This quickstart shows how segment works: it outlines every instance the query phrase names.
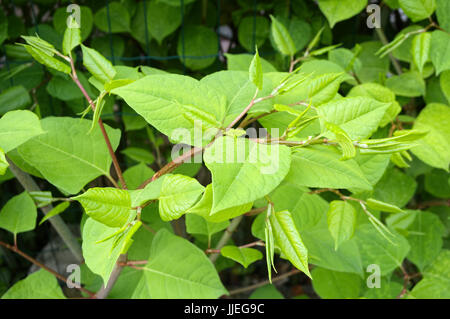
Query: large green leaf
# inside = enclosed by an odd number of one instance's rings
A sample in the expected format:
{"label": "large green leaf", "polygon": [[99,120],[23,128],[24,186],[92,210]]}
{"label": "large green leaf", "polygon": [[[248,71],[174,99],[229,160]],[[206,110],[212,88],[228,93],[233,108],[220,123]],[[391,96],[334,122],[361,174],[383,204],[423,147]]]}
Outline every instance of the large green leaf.
{"label": "large green leaf", "polygon": [[19,195],[12,197],[3,207],[0,212],[0,227],[9,231],[16,235],[19,233],[26,232],[34,229],[36,225],[37,211],[36,206],[33,201],[32,197],[26,192],[24,192]]}
{"label": "large green leaf", "polygon": [[121,32],[126,32],[130,31],[130,16],[128,11],[122,3],[118,1],[114,1],[109,3],[95,13],[94,20],[95,24],[101,31],[106,32],[118,33]]}
{"label": "large green leaf", "polygon": [[290,211],[279,211],[281,212],[272,213],[269,218],[275,240],[275,244],[280,248],[283,254],[295,267],[304,272],[307,276],[311,277],[308,266],[308,251],[306,247],[303,243],[302,239],[296,227]]}
{"label": "large green leaf", "polygon": [[44,133],[38,118],[34,113],[24,110],[18,110],[16,111],[11,111],[5,114],[0,120],[0,146],[6,154],[7,153],[16,148],[30,139]]}
{"label": "large green leaf", "polygon": [[368,1],[366,0],[319,0],[318,3],[321,10],[326,17],[332,29],[336,23],[340,21],[345,20],[357,14],[363,10],[366,6]]}
{"label": "large green leaf", "polygon": [[61,288],[58,283],[56,278],[46,270],[42,269],[29,275],[24,279],[14,284],[0,299],[66,299],[62,292]]}
{"label": "large green leaf", "polygon": [[389,105],[367,97],[353,97],[342,99],[322,105],[318,110],[318,112],[326,121],[337,125],[343,129],[353,139],[363,139],[369,137],[378,127]]}
{"label": "large green leaf", "polygon": [[[67,192],[71,194],[76,194],[90,181],[101,175],[105,175],[109,176],[109,172],[112,161],[105,142],[101,133],[100,128],[96,127],[91,134],[87,134],[93,122],[88,120],[64,117],[49,117],[41,120],[41,124],[46,133],[33,138],[19,147],[18,152],[25,162],[37,169],[49,182]],[[110,139],[113,149],[117,148],[120,138],[120,131],[112,129],[105,125],[106,131]]]}
{"label": "large green leaf", "polygon": [[328,213],[327,214],[328,227],[331,234],[335,241],[335,249],[337,250],[340,244],[345,241],[349,239],[353,236],[355,230],[356,224],[356,212],[352,205],[345,201],[332,201],[330,204]]}
{"label": "large green leaf", "polygon": [[432,299],[450,299],[450,250],[444,249],[429,267],[422,272],[423,278],[413,289],[408,296],[409,298]]}
{"label": "large green leaf", "polygon": [[129,193],[125,190],[114,188],[104,188],[94,187],[96,188],[91,188],[86,192],[78,196],[73,198],[81,203],[87,215],[99,222],[100,222],[110,227],[121,227],[126,223],[130,216],[131,204],[131,198]]}
{"label": "large green leaf", "polygon": [[180,8],[165,4],[161,1],[150,1],[147,5],[147,19],[148,31],[153,38],[156,39],[159,44],[161,44],[163,39],[175,31],[180,25],[182,21],[182,16],[180,13]]}
{"label": "large green leaf", "polygon": [[312,274],[313,278],[312,282],[314,290],[321,298],[328,299],[337,299],[358,298],[359,296],[362,285],[362,281],[361,277],[355,274],[335,271],[317,267],[312,270]]}
{"label": "large green leaf", "polygon": [[112,90],[112,93],[116,94],[123,98],[139,115],[143,116],[146,121],[163,133],[169,136],[174,142],[187,143],[193,145],[200,146],[209,142],[215,133],[210,135],[204,134],[203,138],[197,137],[199,128],[194,136],[194,123],[185,116],[192,113],[204,114],[207,117],[212,117],[220,123],[225,115],[225,109],[226,97],[208,86],[190,77],[172,74],[165,75],[149,75],[128,85]]}
{"label": "large green leaf", "polygon": [[217,35],[213,30],[202,25],[190,25],[192,26],[185,27],[183,32],[179,36],[177,47],[177,53],[182,63],[192,70],[199,70],[207,67],[214,63],[219,49]]}
{"label": "large green leaf", "polygon": [[430,57],[433,64],[436,70],[436,74],[439,75],[443,71],[450,69],[450,62],[448,58],[448,53],[450,49],[450,35],[447,33],[440,30],[436,30],[431,33],[431,42]]}
{"label": "large green leaf", "polygon": [[381,201],[387,203],[400,207],[404,207],[411,199],[416,191],[417,183],[412,177],[404,173],[400,170],[395,168],[388,168],[382,177],[377,183],[374,187],[374,191],[372,196],[376,199]]}
{"label": "large green leaf", "polygon": [[414,22],[422,20],[427,18],[432,15],[436,7],[435,0],[398,0],[401,8],[410,19]]}
{"label": "large green leaf", "polygon": [[142,276],[133,294],[133,298],[151,298],[155,299],[170,298],[174,299],[183,298],[193,298],[197,299],[212,298],[217,298],[227,293],[220,280],[214,266],[200,249],[185,239],[175,236],[164,230],[160,230],[153,239],[150,252],[149,263],[144,266],[142,272]]}
{"label": "large green leaf", "polygon": [[242,205],[255,200],[271,192],[283,179],[289,170],[291,158],[290,151],[288,147],[281,145],[269,145],[253,142],[248,139],[229,137],[225,136],[216,140],[213,145],[206,150],[204,154],[204,160],[208,169],[212,172],[213,203],[212,212],[213,214],[225,209],[238,205]]}
{"label": "large green leaf", "polygon": [[436,0],[436,15],[440,26],[448,32],[450,32],[450,3],[446,0]]}
{"label": "large green leaf", "polygon": [[195,234],[206,235],[210,239],[212,235],[221,231],[227,228],[229,224],[229,221],[225,221],[217,223],[210,222],[203,217],[199,215],[195,214],[187,214],[185,222],[186,224],[186,231],[190,234]]}
{"label": "large green leaf", "polygon": [[309,187],[338,188],[357,188],[363,190],[371,190],[372,186],[365,177],[358,165],[353,159],[342,161],[340,160],[341,154],[334,148],[323,146],[311,146],[313,147],[299,148],[292,155],[292,161],[291,168],[287,176],[286,180],[296,184]]}
{"label": "large green leaf", "polygon": [[196,179],[186,176],[178,174],[174,174],[166,177],[162,183],[162,184],[159,196],[159,211],[162,221],[168,221],[180,218],[186,211],[196,203],[200,195],[204,192],[204,188]]}
{"label": "large green leaf", "polygon": [[444,169],[448,171],[450,162],[450,109],[448,106],[441,104],[433,103],[428,105],[421,111],[414,124],[413,128],[419,130],[427,131],[429,133],[424,137],[416,142],[420,145],[412,149],[412,152],[421,160],[431,166]]}
{"label": "large green leaf", "polygon": [[408,97],[418,97],[425,94],[426,86],[425,88],[425,83],[420,73],[416,71],[411,71],[400,74],[402,75],[396,75],[391,77],[386,80],[385,85],[390,89],[397,95]]}

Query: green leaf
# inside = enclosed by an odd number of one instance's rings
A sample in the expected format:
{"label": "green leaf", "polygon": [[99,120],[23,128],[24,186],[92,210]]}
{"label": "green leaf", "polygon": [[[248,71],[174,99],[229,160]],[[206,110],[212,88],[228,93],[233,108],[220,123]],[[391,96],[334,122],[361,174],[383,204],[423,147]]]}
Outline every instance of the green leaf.
{"label": "green leaf", "polygon": [[241,215],[247,212],[251,209],[253,202],[251,202],[241,205],[231,207],[214,213],[212,212],[213,200],[213,189],[212,184],[206,185],[205,191],[202,197],[194,206],[190,208],[187,212],[188,213],[196,214],[202,216],[207,222],[214,223],[220,223]]}
{"label": "green leaf", "polygon": [[[378,127],[389,105],[386,103],[382,103],[370,98],[364,97],[354,97],[350,98],[344,98],[333,102],[333,101],[321,106],[318,110],[319,115],[323,116],[323,119],[337,125],[348,134],[351,139],[357,140],[369,137]],[[330,133],[324,135],[329,137]]]}
{"label": "green leaf", "polygon": [[262,259],[263,257],[262,253],[258,250],[250,248],[242,248],[235,246],[224,246],[220,252],[222,256],[229,258],[241,264],[246,268],[251,264],[256,261]]}
{"label": "green leaf", "polygon": [[396,233],[393,234],[391,242],[386,239],[383,235],[376,231],[373,225],[369,224],[364,224],[357,228],[355,235],[363,266],[366,267],[371,264],[376,264],[380,266],[380,272],[381,276],[389,274],[395,269],[401,266],[404,259],[409,252],[410,246],[405,238]]}
{"label": "green leaf", "polygon": [[[163,40],[169,35],[173,33],[181,24],[182,20],[182,16],[180,13],[180,8],[166,4],[161,1],[150,1],[147,5],[147,13],[146,20],[147,18],[148,31],[153,39],[154,38],[160,46]],[[186,5],[187,0],[184,4]]]}
{"label": "green leaf", "polygon": [[5,114],[0,120],[0,146],[6,154],[7,153],[34,137],[44,133],[38,118],[34,113],[26,110],[19,110],[15,111],[11,111]]}
{"label": "green leaf", "polygon": [[186,231],[190,234],[195,234],[206,235],[210,239],[212,235],[221,231],[227,228],[229,224],[229,221],[225,221],[217,223],[210,222],[201,216],[196,214],[186,214]]}
{"label": "green leaf", "polygon": [[266,17],[257,15],[258,16],[249,16],[245,17],[240,21],[237,34],[239,43],[249,52],[254,52],[256,46],[261,48],[266,41],[269,35],[270,31],[270,25],[269,21]]}
{"label": "green leaf", "polygon": [[71,73],[71,69],[69,65],[59,60],[48,54],[42,50],[36,47],[33,47],[29,45],[23,45],[26,49],[29,54],[38,62],[48,67],[64,73],[69,74]]}
{"label": "green leaf", "polygon": [[442,237],[445,235],[445,227],[437,215],[427,212],[419,211],[416,216],[412,224],[407,229],[409,234],[407,238],[411,248],[407,257],[412,262],[422,271],[436,259],[442,249],[443,243]]}
{"label": "green leaf", "polygon": [[159,199],[159,211],[162,221],[168,221],[180,218],[191,207],[195,204],[200,196],[204,192],[204,188],[196,179],[178,174],[174,174],[166,177],[162,183]]}
{"label": "green leaf", "polygon": [[128,248],[129,248],[130,242],[125,233],[115,239],[118,240],[111,240],[101,241],[117,232],[120,228],[111,228],[102,223],[98,222],[92,218],[88,218],[85,223],[82,230],[82,237],[83,241],[82,246],[83,255],[86,264],[92,272],[101,276],[105,285],[108,281],[118,258],[120,254],[126,253]]}
{"label": "green leaf", "polygon": [[387,88],[379,84],[375,83],[365,83],[360,85],[353,87],[347,95],[347,97],[354,97],[358,96],[369,97],[383,103],[389,103],[390,105],[387,109],[380,123],[381,127],[385,126],[395,119],[400,112],[401,111],[401,107],[397,101],[394,92]]}
{"label": "green leaf", "polygon": [[99,10],[95,13],[94,20],[95,24],[101,31],[115,33],[126,32],[130,31],[130,16],[127,10],[121,2],[117,1],[114,1],[109,3],[104,7]]}
{"label": "green leaf", "polygon": [[225,109],[226,97],[212,89],[207,85],[200,82],[190,77],[172,74],[165,75],[149,75],[128,85],[112,90],[112,93],[119,95],[140,115],[149,123],[157,129],[171,138],[176,143],[185,143],[198,146],[205,145],[212,139],[216,132],[211,132],[211,136],[207,134],[203,134],[203,140],[194,137],[199,134],[194,134],[194,125],[183,114],[194,108],[214,115],[217,121],[221,122],[224,116]]}
{"label": "green leaf", "polygon": [[141,206],[151,200],[157,200],[160,196],[161,189],[163,182],[166,177],[170,176],[170,173],[163,176],[148,184],[142,189],[140,189],[129,191],[131,197],[132,203],[132,207],[136,207]]}
{"label": "green leaf", "polygon": [[141,272],[142,276],[133,294],[132,298],[155,298],[157,299],[168,298],[176,299],[181,298],[194,298],[198,299],[211,298],[217,298],[227,293],[221,282],[216,270],[214,266],[200,249],[185,239],[175,236],[164,230],[160,230],[153,239],[150,252],[149,263],[143,267]]}
{"label": "green leaf", "polygon": [[347,19],[361,12],[367,5],[367,0],[318,0],[319,7],[322,12],[326,17],[329,23],[332,29],[336,23]]}
{"label": "green leaf", "polygon": [[83,45],[81,45],[83,56],[83,64],[87,69],[95,78],[103,83],[106,83],[114,79],[116,73],[115,69],[109,60],[108,60],[95,50],[87,47]]}
{"label": "green leaf", "polygon": [[267,194],[271,191],[281,182],[288,172],[290,164],[290,150],[287,146],[273,144],[269,145],[253,142],[248,139],[228,137],[226,136],[215,140],[214,144],[205,150],[204,157],[205,164],[212,173],[213,203],[212,213],[214,214],[222,210],[251,202]]}
{"label": "green leaf", "polygon": [[86,192],[72,199],[79,201],[85,210],[86,214],[97,221],[102,223],[110,227],[121,227],[126,223],[130,216],[131,204],[131,198],[128,191],[115,188],[102,188],[94,187],[96,188],[91,188]]}
{"label": "green leaf", "polygon": [[[87,6],[79,6],[80,10],[80,16],[81,40],[83,41],[87,39],[91,32],[93,27],[93,15],[91,9]],[[54,12],[53,19],[53,23],[54,29],[62,34],[67,27],[67,19],[71,13],[67,11],[67,7],[60,7]]]}
{"label": "green leaf", "polygon": [[335,250],[337,250],[341,243],[349,239],[353,236],[355,230],[356,224],[356,212],[352,205],[345,201],[332,201],[330,204],[329,209],[327,213],[327,217],[328,227],[331,234],[335,241]]}
{"label": "green leaf", "polygon": [[353,142],[346,132],[336,125],[328,122],[324,123],[328,129],[335,134],[336,138],[336,140],[341,148],[342,156],[339,160],[346,160],[352,158],[356,156],[356,150],[354,144],[353,146]]}
{"label": "green leaf", "polygon": [[401,213],[402,209],[394,205],[386,203],[382,201],[371,198],[370,198],[366,200],[367,207],[376,210],[392,213]]}
{"label": "green leaf", "polygon": [[[345,80],[345,76],[341,73],[326,73],[328,74],[323,74],[316,77],[310,82],[307,88],[307,93],[308,99],[313,105],[318,106],[331,100],[335,97],[339,89],[341,83]],[[304,72],[305,63],[300,70]]]}
{"label": "green leaf", "polygon": [[10,111],[24,108],[32,103],[31,98],[28,92],[21,84],[17,86],[13,86],[1,92],[0,97],[0,114],[2,115]]}
{"label": "green leaf", "polygon": [[269,284],[255,289],[249,297],[249,299],[284,299],[284,297],[277,289],[274,285]]}
{"label": "green leaf", "polygon": [[416,284],[411,292],[408,296],[409,298],[430,299],[449,299],[450,297],[450,258],[450,250],[444,249],[429,267],[422,271],[423,279]]}
{"label": "green leaf", "polygon": [[12,286],[0,299],[66,299],[60,287],[56,278],[51,274],[43,269],[41,269],[29,275],[24,279],[19,281]]}
{"label": "green leaf", "polygon": [[62,45],[63,49],[63,53],[66,55],[70,55],[71,51],[76,47],[81,44],[81,35],[80,26],[78,26],[76,22],[72,17],[70,21],[70,25],[67,27],[65,33],[64,31],[63,43]]}
{"label": "green leaf", "polygon": [[436,15],[440,26],[448,32],[450,32],[450,4],[448,1],[444,0],[436,0]]}
{"label": "green leaf", "polygon": [[3,149],[0,148],[0,176],[5,174],[6,173],[9,166],[9,164],[6,159],[5,153],[4,153]]}
{"label": "green leaf", "polygon": [[417,182],[411,176],[407,175],[398,169],[394,168],[387,169],[382,177],[374,187],[373,198],[380,201],[394,205],[398,207],[403,207],[410,201],[414,194],[417,186]]}
{"label": "green leaf", "polygon": [[400,7],[409,18],[414,22],[416,22],[427,18],[431,16],[436,9],[436,5],[435,0],[399,0]]}
{"label": "green leaf", "polygon": [[[33,138],[23,144],[17,149],[19,154],[27,163],[35,168],[52,184],[71,194],[76,194],[89,182],[101,175],[109,176],[110,168],[112,161],[101,132],[97,126],[91,134],[87,135],[92,122],[88,120],[65,117],[47,117],[41,121],[42,128],[47,132]],[[109,137],[114,151],[117,147],[120,139],[120,131],[112,129],[106,125],[104,126]]]}
{"label": "green leaf", "polygon": [[281,212],[272,213],[269,218],[271,226],[272,226],[275,243],[290,262],[298,269],[304,272],[307,276],[311,278],[308,266],[308,251],[304,244],[300,235],[296,228],[290,212],[286,211],[279,211]]}
{"label": "green leaf", "polygon": [[24,192],[19,195],[12,197],[3,207],[0,212],[0,227],[9,231],[16,235],[19,233],[26,232],[34,229],[36,225],[37,212],[36,207],[31,197],[27,192]]}
{"label": "green leaf", "polygon": [[438,169],[434,169],[425,174],[425,190],[429,193],[436,197],[445,199],[450,197],[450,184],[449,173]]}
{"label": "green leaf", "polygon": [[336,149],[325,146],[313,146],[309,147],[296,149],[292,156],[292,160],[291,169],[285,180],[290,181],[295,184],[309,187],[328,188],[357,188],[363,190],[371,190],[372,186],[367,180],[358,165],[354,160],[350,159],[346,161],[341,161],[339,152]]}
{"label": "green leaf", "polygon": [[313,278],[312,282],[314,290],[322,299],[354,299],[359,297],[362,284],[362,280],[361,277],[355,274],[334,271],[318,267],[312,270],[312,274]]}
{"label": "green leaf", "polygon": [[[240,71],[246,71],[248,70],[252,60],[252,56],[248,54],[235,54],[225,53],[225,55],[227,59],[227,69],[229,70]],[[276,68],[269,62],[266,60],[260,57],[263,73],[273,72],[277,72]]]}
{"label": "green leaf", "polygon": [[448,53],[450,49],[450,35],[447,33],[440,30],[436,30],[431,33],[431,40],[430,57],[433,64],[436,70],[436,75],[438,75],[442,72],[446,70],[450,70],[450,62],[448,58]]}
{"label": "green leaf", "polygon": [[270,17],[272,21],[271,26],[271,33],[277,49],[280,52],[284,55],[290,56],[294,56],[297,51],[294,43],[286,27],[273,16],[271,15]]}
{"label": "green leaf", "polygon": [[423,68],[425,64],[429,58],[431,45],[432,36],[431,33],[425,32],[415,36],[412,42],[412,54],[413,60],[418,69],[420,73],[423,73]]}
{"label": "green leaf", "polygon": [[440,85],[444,94],[446,98],[448,103],[450,103],[450,70],[447,70],[442,73],[440,77]]}
{"label": "green leaf", "polygon": [[427,105],[420,113],[415,122],[413,128],[419,130],[426,131],[429,133],[422,139],[416,142],[420,145],[412,149],[412,153],[418,157],[422,161],[429,165],[437,168],[441,168],[448,171],[450,162],[450,126],[449,122],[450,116],[450,110],[448,106],[436,103],[432,103]]}
{"label": "green leaf", "polygon": [[46,214],[41,220],[39,223],[39,225],[40,225],[50,218],[60,214],[66,210],[70,205],[70,202],[63,202],[59,204],[47,213]]}
{"label": "green leaf", "polygon": [[154,175],[155,172],[148,166],[142,162],[138,164],[129,168],[123,172],[123,176],[128,188],[129,189],[134,190],[138,188],[143,182],[149,178]]}
{"label": "green leaf", "polygon": [[193,71],[203,69],[213,64],[216,59],[216,55],[218,54],[218,42],[217,35],[213,30],[202,25],[194,25],[185,27],[184,32],[180,34],[177,47],[177,54],[180,58],[180,61],[187,67]]}
{"label": "green leaf", "polygon": [[263,84],[263,73],[260,59],[259,54],[257,49],[256,47],[256,52],[254,56],[250,65],[249,72],[249,77],[250,81],[254,83],[258,90],[262,90]]}
{"label": "green leaf", "polygon": [[400,75],[393,76],[387,79],[385,85],[390,89],[397,95],[408,97],[417,97],[425,95],[425,83],[422,78],[421,74],[415,71],[410,71],[404,73]]}
{"label": "green leaf", "polygon": [[154,161],[154,157],[152,153],[145,149],[136,147],[127,147],[127,148],[121,151],[121,153],[125,155],[129,158],[138,162],[148,164],[152,164]]}

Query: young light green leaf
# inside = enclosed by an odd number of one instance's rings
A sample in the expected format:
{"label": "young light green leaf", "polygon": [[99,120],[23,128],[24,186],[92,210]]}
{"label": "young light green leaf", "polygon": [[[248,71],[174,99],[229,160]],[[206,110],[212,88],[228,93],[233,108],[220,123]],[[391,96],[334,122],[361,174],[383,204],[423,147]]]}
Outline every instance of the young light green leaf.
{"label": "young light green leaf", "polygon": [[373,198],[370,198],[366,200],[366,206],[370,208],[375,210],[379,210],[385,212],[394,213],[398,213],[403,212],[403,210],[396,206]]}
{"label": "young light green leaf", "polygon": [[326,122],[325,121],[326,128],[335,134],[336,140],[341,148],[342,154],[342,158],[341,156],[340,160],[346,160],[352,158],[356,156],[356,150],[354,144],[353,146],[353,142],[346,132],[338,126],[332,123]]}
{"label": "young light green leaf", "polygon": [[450,62],[448,58],[448,53],[450,49],[450,34],[446,32],[440,30],[436,30],[431,33],[431,39],[430,58],[436,70],[436,75],[438,75],[442,72],[446,70],[450,70]]}
{"label": "young light green leaf", "polygon": [[411,46],[413,60],[418,69],[420,73],[423,73],[423,69],[426,62],[428,61],[430,52],[431,42],[431,37],[432,39],[431,33],[425,32],[426,33],[421,33],[417,35],[413,38],[412,47]]}
{"label": "young light green leaf", "polygon": [[83,45],[81,45],[82,50],[83,54],[83,64],[94,77],[103,83],[106,83],[114,79],[115,74],[116,76],[116,71],[111,62],[101,55],[100,53],[93,49],[87,47]]}
{"label": "young light green leaf", "polygon": [[299,233],[296,228],[290,212],[286,211],[282,211],[272,213],[269,218],[275,240],[275,244],[280,248],[282,252],[296,268],[304,272],[307,276],[311,278],[308,266],[308,251],[303,242]]}
{"label": "young light green leaf", "polygon": [[256,47],[256,51],[249,68],[249,77],[250,81],[254,83],[258,90],[262,90],[263,84],[263,74],[261,62],[258,51]]}
{"label": "young light green leaf", "polygon": [[220,252],[222,256],[229,258],[241,264],[246,268],[254,262],[263,258],[263,256],[261,252],[255,249],[249,248],[242,248],[235,246],[228,245],[222,248]]}
{"label": "young light green leaf", "polygon": [[0,148],[0,175],[4,175],[6,172],[9,166],[9,163],[7,162],[5,154],[2,148]]}
{"label": "young light green leaf", "polygon": [[190,177],[178,174],[174,174],[166,177],[162,183],[159,198],[159,213],[163,221],[168,221],[180,218],[190,208],[195,204],[200,196],[204,191],[204,187],[195,179]]}
{"label": "young light green leaf", "polygon": [[327,214],[327,218],[328,228],[335,242],[335,251],[345,241],[350,239],[353,235],[355,230],[356,224],[356,212],[353,206],[349,202],[345,201],[336,200],[331,202]]}
{"label": "young light green leaf", "polygon": [[131,205],[131,198],[128,191],[114,188],[101,188],[95,187],[90,189],[86,192],[72,199],[79,201],[85,210],[86,214],[97,221],[111,227],[121,227],[126,223],[130,215]]}
{"label": "young light green leaf", "polygon": [[34,229],[36,225],[37,212],[36,207],[31,197],[27,192],[24,192],[19,195],[12,197],[3,207],[0,212],[0,227],[9,231],[16,235],[19,233],[26,232]]}
{"label": "young light green leaf", "polygon": [[70,18],[68,18],[68,25],[64,33],[63,41],[62,46],[64,55],[70,55],[72,50],[76,47],[81,44],[81,35],[80,26],[77,25],[76,20],[72,17],[74,16],[70,16]]}
{"label": "young light green leaf", "polygon": [[290,56],[294,56],[297,50],[293,41],[286,27],[273,16],[271,15],[270,17],[272,21],[271,26],[271,32],[278,51],[285,55]]}
{"label": "young light green leaf", "polygon": [[41,220],[39,223],[39,226],[47,220],[50,219],[50,218],[60,214],[66,210],[70,205],[70,202],[63,202],[59,204],[47,213],[46,214]]}
{"label": "young light green leaf", "polygon": [[69,74],[71,73],[71,69],[69,65],[48,54],[40,49],[36,47],[33,47],[29,45],[23,45],[26,49],[29,54],[38,62],[48,67],[64,73]]}

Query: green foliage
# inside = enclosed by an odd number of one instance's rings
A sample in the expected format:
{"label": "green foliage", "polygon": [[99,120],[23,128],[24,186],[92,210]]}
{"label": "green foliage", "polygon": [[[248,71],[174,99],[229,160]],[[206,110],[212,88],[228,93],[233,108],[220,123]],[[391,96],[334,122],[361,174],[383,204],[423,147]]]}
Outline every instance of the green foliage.
{"label": "green foliage", "polygon": [[[0,72],[0,229],[0,245],[18,256],[0,255],[0,292],[3,298],[67,298],[47,267],[27,276],[12,266],[20,256],[40,266],[41,250],[57,234],[81,263],[83,288],[108,298],[218,298],[228,294],[227,288],[254,278],[272,283],[288,269],[299,278],[281,282],[280,291],[270,284],[248,292],[251,298],[303,298],[294,294],[299,282],[310,296],[325,298],[449,298],[449,270],[450,122],[449,5],[447,0],[389,0],[382,9],[381,28],[348,30],[354,25],[366,25],[368,0],[266,1],[251,2],[239,0],[223,2],[184,0],[116,1],[80,6],[81,20],[75,20],[62,2],[40,0],[33,20],[15,16],[15,12],[30,12],[24,1],[0,8],[0,59],[5,66]],[[37,208],[46,213],[36,228]],[[81,239],[64,224],[81,229]],[[370,288],[370,281],[380,282],[381,288]],[[408,19],[395,13],[400,8]]]}

